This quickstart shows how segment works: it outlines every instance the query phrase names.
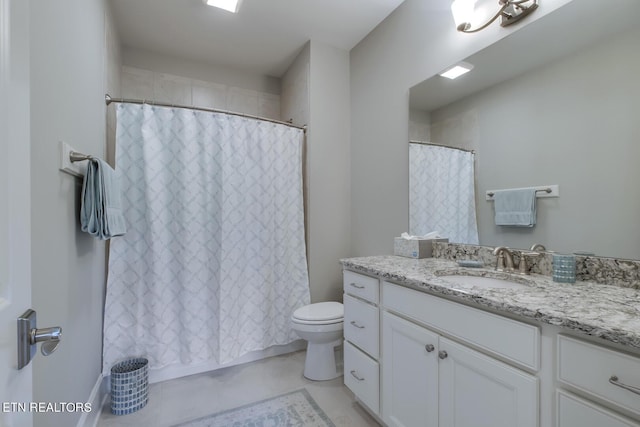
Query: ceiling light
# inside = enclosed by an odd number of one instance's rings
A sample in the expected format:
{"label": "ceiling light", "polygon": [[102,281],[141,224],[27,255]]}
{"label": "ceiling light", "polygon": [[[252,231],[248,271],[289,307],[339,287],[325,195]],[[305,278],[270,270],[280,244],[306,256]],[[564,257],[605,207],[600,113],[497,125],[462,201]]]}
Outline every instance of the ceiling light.
{"label": "ceiling light", "polygon": [[237,12],[240,4],[240,0],[203,0],[205,4],[223,9],[233,13]]}
{"label": "ceiling light", "polygon": [[499,17],[501,18],[501,26],[505,27],[515,23],[525,17],[538,8],[538,0],[498,0],[499,9],[495,15],[484,24],[474,29],[471,29],[471,23],[475,15],[475,6],[476,0],[454,0],[451,7],[455,23],[458,31],[469,33],[477,32],[487,27]]}
{"label": "ceiling light", "polygon": [[445,77],[450,79],[454,79],[472,70],[474,65],[465,62],[461,62],[451,67],[439,74],[440,76]]}

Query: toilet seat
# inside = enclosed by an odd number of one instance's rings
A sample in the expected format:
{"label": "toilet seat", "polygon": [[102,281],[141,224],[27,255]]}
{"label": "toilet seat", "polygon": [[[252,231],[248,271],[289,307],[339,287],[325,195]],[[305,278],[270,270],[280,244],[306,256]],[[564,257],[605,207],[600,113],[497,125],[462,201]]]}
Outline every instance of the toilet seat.
{"label": "toilet seat", "polygon": [[303,325],[330,325],[334,324],[343,323],[343,318],[338,319],[331,321],[306,321],[298,319],[292,317],[291,321],[296,324]]}
{"label": "toilet seat", "polygon": [[343,322],[344,312],[343,304],[336,302],[322,302],[305,306],[298,309],[294,312],[291,319],[294,323],[310,325],[335,324]]}

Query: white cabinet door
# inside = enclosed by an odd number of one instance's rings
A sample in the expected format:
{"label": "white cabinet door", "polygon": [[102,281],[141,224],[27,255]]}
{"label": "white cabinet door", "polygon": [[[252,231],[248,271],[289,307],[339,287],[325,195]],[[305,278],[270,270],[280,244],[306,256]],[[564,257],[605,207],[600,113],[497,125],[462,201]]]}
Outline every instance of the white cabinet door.
{"label": "white cabinet door", "polygon": [[395,427],[415,427],[419,426],[438,427],[438,335],[422,327],[384,311],[383,316],[382,351],[382,407],[383,419],[387,425]]}
{"label": "white cabinet door", "polygon": [[557,427],[638,427],[640,424],[631,421],[623,418],[604,408],[578,397],[562,391],[557,391]]}
{"label": "white cabinet door", "polygon": [[537,378],[440,336],[439,345],[439,381],[440,385],[439,402],[439,425],[449,427],[538,427],[538,406],[539,398]]}

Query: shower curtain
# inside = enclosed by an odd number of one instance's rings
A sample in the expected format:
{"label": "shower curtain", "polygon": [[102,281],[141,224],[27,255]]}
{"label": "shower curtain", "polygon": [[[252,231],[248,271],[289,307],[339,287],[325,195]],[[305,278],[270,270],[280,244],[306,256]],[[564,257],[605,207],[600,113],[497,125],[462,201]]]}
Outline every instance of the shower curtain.
{"label": "shower curtain", "polygon": [[450,242],[472,244],[478,244],[478,237],[475,206],[474,175],[474,153],[451,148],[414,143],[410,143],[410,198],[410,234],[423,235],[436,230],[444,237],[448,237]]}
{"label": "shower curtain", "polygon": [[145,105],[117,104],[116,170],[122,186],[123,206],[128,232],[110,243],[108,276],[104,328],[103,372],[107,373],[115,362],[127,357],[147,357],[151,369],[174,365],[191,366],[213,361],[221,365],[232,361],[245,353],[291,342],[298,338],[289,326],[291,312],[310,302],[305,243],[302,183],[302,130],[279,124],[226,114]]}

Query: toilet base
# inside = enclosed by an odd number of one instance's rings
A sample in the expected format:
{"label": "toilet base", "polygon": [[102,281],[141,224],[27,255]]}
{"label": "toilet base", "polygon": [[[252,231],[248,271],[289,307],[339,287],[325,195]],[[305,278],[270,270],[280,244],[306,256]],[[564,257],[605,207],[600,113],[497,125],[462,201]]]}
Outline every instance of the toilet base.
{"label": "toilet base", "polygon": [[304,377],[310,380],[321,381],[335,379],[343,374],[337,371],[336,363],[335,348],[342,343],[341,339],[333,342],[320,344],[308,342],[304,371]]}

